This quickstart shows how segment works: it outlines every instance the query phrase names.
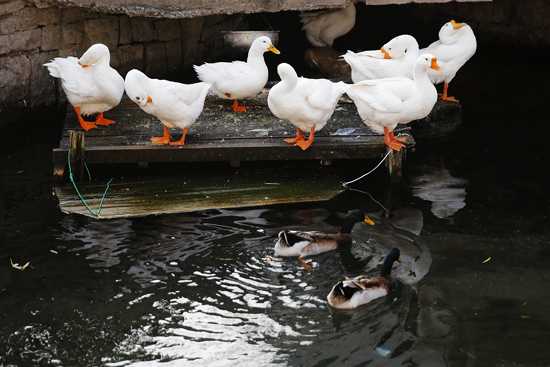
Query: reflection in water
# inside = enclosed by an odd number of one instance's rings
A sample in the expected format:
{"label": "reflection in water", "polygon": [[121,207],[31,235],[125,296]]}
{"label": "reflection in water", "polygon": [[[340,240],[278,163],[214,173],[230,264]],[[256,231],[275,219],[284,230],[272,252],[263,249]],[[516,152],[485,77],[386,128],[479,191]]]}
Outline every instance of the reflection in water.
{"label": "reflection in water", "polygon": [[417,176],[412,179],[412,187],[413,195],[423,200],[432,202],[431,211],[437,218],[448,218],[466,206],[466,192],[465,187],[467,180],[461,178],[453,177],[447,169],[443,168],[432,169],[428,172]]}
{"label": "reflection in water", "polygon": [[[421,360],[416,348],[423,343],[417,332],[419,312],[416,292],[406,285],[398,285],[389,296],[351,312],[336,312],[326,305],[326,296],[335,282],[350,273],[358,263],[357,258],[349,263],[350,253],[334,251],[314,258],[318,265],[313,272],[305,272],[297,261],[287,260],[265,262],[264,257],[271,254],[276,233],[290,224],[312,229],[334,228],[326,223],[331,213],[325,209],[273,210],[215,210],[198,214],[147,218],[139,220],[85,221],[71,217],[63,217],[63,231],[56,233],[57,238],[69,247],[67,253],[84,259],[91,268],[106,274],[108,286],[101,286],[104,295],[105,325],[95,326],[106,331],[116,319],[112,348],[102,352],[89,343],[103,364],[110,366],[143,366],[147,365],[180,366],[229,366],[237,363],[243,366],[274,365],[383,365],[391,359],[394,363]],[[378,219],[375,227],[365,225],[356,234],[356,243],[362,245],[382,241],[390,247],[400,245],[408,256],[410,238],[421,231],[422,221],[414,211],[396,211],[392,220],[386,223]],[[363,263],[356,271],[369,273],[375,270],[377,263],[374,255],[371,262]],[[36,334],[49,331],[38,324]],[[64,348],[58,342],[52,342],[54,350]]]}

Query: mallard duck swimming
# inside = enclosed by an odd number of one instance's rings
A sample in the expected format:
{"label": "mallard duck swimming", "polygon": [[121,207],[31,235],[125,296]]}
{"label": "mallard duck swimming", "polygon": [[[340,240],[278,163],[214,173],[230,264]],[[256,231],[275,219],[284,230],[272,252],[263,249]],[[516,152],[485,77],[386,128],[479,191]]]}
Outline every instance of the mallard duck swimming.
{"label": "mallard duck swimming", "polygon": [[444,83],[443,92],[440,97],[443,101],[458,102],[456,98],[448,95],[448,87],[458,71],[475,53],[477,48],[477,42],[473,31],[469,25],[465,23],[460,23],[453,20],[443,25],[439,33],[439,40],[419,52],[424,53],[429,53],[435,55],[440,62],[441,70],[437,72],[429,72],[430,77],[435,84]]}
{"label": "mallard duck swimming", "polygon": [[419,48],[418,43],[414,37],[410,35],[401,35],[392,39],[388,42],[379,50],[366,51],[355,53],[351,51],[347,51],[342,57],[351,66],[351,78],[354,83],[364,80],[394,77],[405,77],[412,78],[414,66],[419,54]]}
{"label": "mallard duck swimming", "polygon": [[[56,58],[44,65],[48,70],[51,76],[61,79],[61,86],[74,109],[81,127],[86,131],[90,130],[100,125],[107,126],[115,122],[105,118],[103,113],[117,106],[120,102],[124,92],[124,80],[118,72],[110,66],[110,53],[108,47],[102,44],[94,44],[79,58],[74,57]],[[83,119],[81,115],[88,116],[95,114],[99,114],[94,122],[89,122]]]}
{"label": "mallard duck swimming", "polygon": [[239,99],[255,97],[263,89],[268,80],[268,70],[263,55],[267,51],[280,54],[279,50],[273,46],[272,42],[269,37],[263,36],[254,40],[248,52],[248,57],[246,62],[241,61],[208,63],[194,67],[199,79],[212,85],[212,90],[221,98],[233,100],[232,110],[235,112],[246,112],[246,107],[238,102]]}
{"label": "mallard duck swimming", "polygon": [[377,277],[368,277],[363,275],[341,281],[334,285],[327,297],[327,302],[331,307],[339,309],[352,309],[387,295],[391,287],[391,283],[390,276],[392,268],[394,262],[399,260],[400,254],[400,250],[394,247],[386,256],[382,266],[381,275]]}
{"label": "mallard duck swimming", "polygon": [[412,121],[424,118],[431,112],[437,100],[437,92],[428,75],[428,69],[438,70],[439,66],[436,56],[428,54],[422,54],[416,61],[414,70],[413,79],[402,77],[369,80],[365,80],[352,85],[348,88],[347,94],[354,102],[361,118],[366,125],[377,133],[384,133],[384,142],[390,148],[398,151],[405,146],[405,142],[395,137],[393,131],[398,124],[406,124]]}
{"label": "mallard duck swimming", "polygon": [[319,11],[305,12],[300,15],[303,25],[302,29],[305,31],[308,41],[313,45],[317,47],[332,47],[335,39],[340,37],[352,30],[355,25],[356,17],[356,8],[353,1],[350,5],[343,9]]}
{"label": "mallard duck swimming", "polygon": [[[347,90],[348,85],[342,82],[334,83],[326,79],[313,79],[298,77],[294,69],[289,64],[283,63],[276,68],[282,81],[271,88],[267,99],[269,108],[276,117],[290,121],[296,128],[296,138],[285,139],[285,142],[299,146],[303,150],[309,149],[314,140],[315,132],[321,130],[326,124],[334,112],[339,99]],[[310,134],[308,140],[305,140],[303,133],[308,130]]]}
{"label": "mallard duck swimming", "polygon": [[274,248],[274,255],[282,257],[297,257],[306,270],[311,270],[311,264],[303,259],[304,257],[317,255],[326,252],[351,244],[352,240],[350,233],[356,222],[362,221],[368,224],[372,224],[372,220],[365,214],[359,211],[355,211],[346,218],[338,233],[327,233],[316,231],[305,231],[285,230],[279,232],[277,241]]}
{"label": "mallard duck swimming", "polygon": [[[125,82],[126,92],[130,99],[134,102],[144,111],[157,117],[163,125],[163,136],[150,138],[153,144],[184,145],[190,127],[200,115],[203,109],[206,96],[211,85],[203,82],[192,84],[185,84],[162,80],[149,78],[139,70],[133,69],[126,76]],[[181,139],[171,142],[169,128],[177,128],[181,129],[183,133]]]}

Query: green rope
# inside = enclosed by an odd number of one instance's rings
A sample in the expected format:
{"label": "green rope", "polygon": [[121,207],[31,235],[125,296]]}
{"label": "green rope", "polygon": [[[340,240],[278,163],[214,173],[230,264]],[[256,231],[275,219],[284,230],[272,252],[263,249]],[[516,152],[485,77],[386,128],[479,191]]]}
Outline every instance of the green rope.
{"label": "green rope", "polygon": [[[102,196],[98,209],[94,212],[90,207],[85,199],[82,195],[76,184],[72,171],[70,155],[70,150],[68,150],[67,155],[67,160],[69,171],[69,178],[80,200],[85,207],[94,217],[99,218],[103,205],[105,199],[111,183],[112,179],[107,182],[106,188]],[[91,181],[91,174],[85,162],[84,163],[85,167],[88,173],[89,180]]]}

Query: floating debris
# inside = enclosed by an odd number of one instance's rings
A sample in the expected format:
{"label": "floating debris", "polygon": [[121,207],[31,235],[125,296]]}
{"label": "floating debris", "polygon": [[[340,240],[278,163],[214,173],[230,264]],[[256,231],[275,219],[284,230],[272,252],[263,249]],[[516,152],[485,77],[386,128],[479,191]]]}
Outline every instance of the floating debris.
{"label": "floating debris", "polygon": [[18,263],[14,263],[12,259],[10,258],[11,267],[18,270],[23,271],[30,265],[30,263],[29,261],[24,264],[25,265],[21,265]]}
{"label": "floating debris", "polygon": [[492,260],[492,258],[490,255],[489,257],[485,259],[482,263],[483,264],[487,263]]}

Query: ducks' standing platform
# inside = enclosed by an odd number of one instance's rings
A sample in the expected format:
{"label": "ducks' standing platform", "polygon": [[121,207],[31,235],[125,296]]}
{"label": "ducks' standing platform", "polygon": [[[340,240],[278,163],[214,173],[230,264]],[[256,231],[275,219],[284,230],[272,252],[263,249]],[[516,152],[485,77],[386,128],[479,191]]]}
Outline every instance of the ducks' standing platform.
{"label": "ducks' standing platform", "polygon": [[[117,123],[107,128],[98,128],[84,133],[80,128],[72,111],[68,111],[62,138],[58,147],[53,150],[54,172],[55,176],[64,176],[70,142],[71,131],[84,136],[82,147],[87,164],[137,164],[161,162],[167,163],[184,162],[221,162],[307,160],[328,161],[342,159],[379,159],[385,151],[383,136],[376,134],[362,123],[353,104],[341,102],[327,125],[316,137],[316,144],[306,151],[284,143],[282,139],[294,136],[295,129],[291,124],[278,119],[272,115],[267,106],[267,89],[256,98],[248,101],[251,109],[246,113],[236,113],[230,112],[227,101],[209,96],[206,101],[204,111],[194,125],[192,132],[187,136],[187,144],[183,146],[161,146],[151,144],[149,137],[162,134],[162,127],[156,118],[147,114],[125,97],[122,102],[110,115]],[[449,122],[455,124],[460,117],[460,106],[453,103],[439,103],[427,120],[436,129],[445,129]],[[409,145],[415,145],[410,128],[398,129],[397,133],[407,135]],[[177,139],[181,133],[177,131],[172,131],[172,138]]]}

